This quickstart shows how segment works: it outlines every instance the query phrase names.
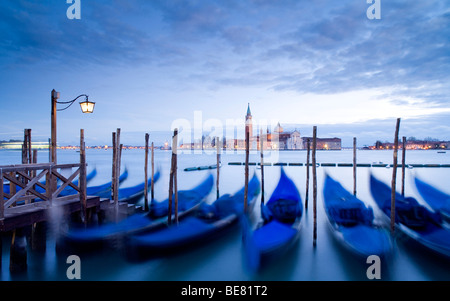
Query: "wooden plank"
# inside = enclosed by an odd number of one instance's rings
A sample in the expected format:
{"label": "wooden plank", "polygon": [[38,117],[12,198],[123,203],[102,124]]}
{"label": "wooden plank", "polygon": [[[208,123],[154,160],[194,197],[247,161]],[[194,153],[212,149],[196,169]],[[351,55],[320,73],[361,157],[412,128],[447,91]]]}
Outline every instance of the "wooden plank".
{"label": "wooden plank", "polygon": [[10,165],[6,165],[0,166],[0,169],[2,169],[4,173],[9,172],[15,172],[22,171],[35,170],[48,169],[55,166],[53,163],[38,163],[36,164],[26,164]]}
{"label": "wooden plank", "polygon": [[[46,202],[39,202],[28,205],[13,207],[5,211],[5,218],[0,220],[0,231],[9,231],[14,229],[31,225],[40,222],[48,220],[50,215],[48,211],[52,209],[48,201]],[[72,196],[68,196],[58,199],[63,199],[63,201],[55,203],[55,207],[56,205],[64,215],[80,211],[79,198],[74,195]],[[96,196],[87,197],[87,208],[99,207],[101,204],[100,198]]]}
{"label": "wooden plank", "polygon": [[68,163],[66,164],[59,164],[54,166],[53,168],[58,169],[67,169],[79,167],[82,165],[78,163]]}

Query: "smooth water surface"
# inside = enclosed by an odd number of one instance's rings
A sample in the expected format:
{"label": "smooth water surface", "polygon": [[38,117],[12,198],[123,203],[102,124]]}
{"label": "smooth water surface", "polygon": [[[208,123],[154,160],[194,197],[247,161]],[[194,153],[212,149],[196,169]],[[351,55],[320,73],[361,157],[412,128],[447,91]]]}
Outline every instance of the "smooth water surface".
{"label": "smooth water surface", "polygon": [[[313,210],[312,169],[311,173],[308,207],[302,221],[303,225],[298,243],[278,261],[268,266],[258,274],[251,274],[244,268],[242,252],[241,233],[239,227],[217,240],[199,244],[197,248],[186,250],[171,256],[137,262],[129,260],[123,253],[121,248],[112,246],[106,249],[79,255],[81,260],[82,280],[187,280],[191,281],[204,280],[236,281],[245,280],[320,280],[367,280],[366,272],[370,264],[352,255],[338,244],[329,228],[323,206],[322,191],[325,170],[351,192],[353,188],[353,167],[317,167],[317,246],[313,248]],[[394,257],[382,263],[381,280],[450,280],[450,260],[439,257],[403,239],[396,239]],[[28,269],[25,274],[11,275],[9,271],[9,245],[11,237],[7,232],[3,237],[1,276],[2,280],[66,280],[67,254],[60,254],[55,251],[55,231],[49,226],[46,253],[35,252],[28,248]],[[182,151],[178,157],[178,190],[195,187],[210,171],[216,176],[216,170],[182,171],[187,167],[210,165],[216,163],[215,151],[198,154]],[[226,152],[221,155],[220,182],[220,194],[233,193],[242,187],[244,182],[244,166],[227,165],[231,162],[245,162],[245,152]],[[450,194],[448,183],[450,168],[406,168],[405,195],[416,197],[420,202],[424,202],[415,189],[412,180],[414,174]],[[393,169],[382,167],[357,167],[357,196],[372,207],[378,217],[379,213],[368,188],[370,172],[390,185]],[[97,167],[98,175],[88,184],[94,186],[111,180],[112,151],[87,149],[88,172]],[[123,150],[122,155],[122,170],[126,165],[130,176],[120,187],[132,186],[144,181],[144,150]],[[171,151],[156,150],[155,155],[155,168],[160,168],[162,173],[160,180],[155,184],[155,199],[160,200],[167,198]],[[450,152],[442,153],[435,151],[407,151],[406,164],[450,164]],[[357,150],[357,163],[393,163],[392,151]],[[265,162],[306,163],[306,151],[284,151],[265,154]],[[317,151],[317,163],[352,163],[352,150],[336,151]],[[306,186],[306,166],[284,166],[286,173],[297,183],[304,203]],[[265,166],[264,170],[265,176],[265,200],[269,198],[279,178],[280,166]],[[17,151],[0,151],[0,165],[20,163],[21,154]],[[58,150],[58,163],[73,163],[79,161],[79,153],[73,150]],[[48,162],[48,151],[38,151],[38,162]],[[260,162],[260,153],[251,152],[250,162]],[[214,201],[216,193],[215,186],[206,202]],[[397,174],[397,186],[400,191],[401,171],[399,167]],[[255,206],[254,221],[259,219],[259,206]],[[260,176],[260,169],[250,165],[250,173],[256,172]]]}

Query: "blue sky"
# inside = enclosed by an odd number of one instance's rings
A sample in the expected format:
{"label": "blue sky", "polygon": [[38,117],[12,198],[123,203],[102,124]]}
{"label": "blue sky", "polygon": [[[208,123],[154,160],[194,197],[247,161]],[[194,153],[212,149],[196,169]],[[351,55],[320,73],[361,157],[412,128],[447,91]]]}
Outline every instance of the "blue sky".
{"label": "blue sky", "polygon": [[176,120],[184,119],[194,123],[194,111],[201,111],[203,120],[243,119],[249,102],[255,120],[278,120],[286,127],[299,129],[302,135],[311,135],[313,126],[317,125],[320,137],[342,137],[344,146],[351,146],[353,136],[357,137],[359,146],[374,144],[376,140],[393,141],[396,118],[402,118],[399,135],[450,140],[450,2],[438,0],[381,0],[381,20],[369,20],[365,14],[370,5],[364,0],[335,1],[269,0],[184,0],[128,0],[81,0],[81,19],[69,20],[65,14],[70,5],[64,0],[31,1],[17,0],[0,0],[0,113],[2,117],[0,139],[23,138],[23,129],[31,127],[33,140],[47,140],[50,135],[50,93],[53,88],[60,92],[62,101],[70,100],[81,94],[87,94],[96,105],[94,114],[81,114],[78,104],[58,113],[58,144],[76,144],[79,140],[79,129],[84,127],[87,144],[111,144],[111,133],[120,127],[122,131],[122,142],[126,144],[144,144],[144,133],[149,132],[156,142],[164,140]]}

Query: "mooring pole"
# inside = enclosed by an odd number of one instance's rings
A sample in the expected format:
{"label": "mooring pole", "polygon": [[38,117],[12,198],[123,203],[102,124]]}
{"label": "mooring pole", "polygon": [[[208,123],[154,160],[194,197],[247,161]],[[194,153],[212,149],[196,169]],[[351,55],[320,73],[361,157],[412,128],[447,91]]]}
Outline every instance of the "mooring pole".
{"label": "mooring pole", "polygon": [[153,203],[154,197],[154,144],[152,141],[151,146],[151,203]]}
{"label": "mooring pole", "polygon": [[220,195],[219,192],[219,180],[220,162],[220,141],[219,137],[216,137],[216,143],[217,155],[216,162],[217,170],[216,187],[216,198],[218,199]]}
{"label": "mooring pole", "polygon": [[86,193],[87,188],[86,179],[86,159],[85,148],[84,133],[84,129],[80,129],[80,171],[79,180],[80,196],[80,200],[82,212],[82,219],[84,223],[85,227],[87,224],[87,201],[86,197],[87,191]]}
{"label": "mooring pole", "polygon": [[317,137],[316,139],[317,133],[317,126],[313,126],[313,141],[312,158],[312,162],[313,184],[313,217],[314,221],[313,238],[313,244],[314,248],[316,246],[317,234],[317,185],[316,164],[316,153]]}
{"label": "mooring pole", "polygon": [[395,207],[396,185],[397,164],[398,150],[398,138],[400,122],[400,118],[397,118],[395,133],[394,151],[393,154],[393,170],[391,186],[391,222],[390,229],[391,227],[391,233],[393,234],[395,230]]}
{"label": "mooring pole", "polygon": [[174,183],[175,203],[175,222],[178,226],[178,197],[177,178],[177,158],[178,138],[178,129],[175,129],[174,134],[174,141],[173,145],[174,151],[173,157],[174,155],[174,173],[173,175],[174,179]]}
{"label": "mooring pole", "polygon": [[173,197],[174,181],[175,165],[176,155],[175,151],[177,146],[175,145],[177,133],[177,129],[175,129],[172,141],[172,150],[171,163],[171,167],[169,177],[169,194],[168,215],[168,224],[170,225],[172,222],[172,207]]}
{"label": "mooring pole", "polygon": [[261,207],[264,206],[264,157],[263,144],[263,140],[262,129],[260,129],[260,144],[261,166]]}
{"label": "mooring pole", "polygon": [[245,179],[244,198],[244,212],[247,213],[248,209],[248,192],[249,172],[249,127],[250,126],[246,125],[245,130],[245,149],[246,147],[245,156]]}
{"label": "mooring pole", "polygon": [[309,180],[310,172],[309,174],[310,156],[310,140],[308,137],[307,142],[307,149],[306,168],[306,185],[305,204],[305,208],[307,211],[308,207],[309,191]]}
{"label": "mooring pole", "polygon": [[355,136],[353,139],[353,193],[356,197],[357,191],[357,165],[356,152],[356,148],[357,140]]}
{"label": "mooring pole", "polygon": [[402,186],[401,193],[403,197],[405,194],[405,167],[406,159],[405,161],[406,151],[406,138],[404,135],[402,138]]}
{"label": "mooring pole", "polygon": [[144,179],[145,177],[144,184],[145,182],[144,191],[144,209],[145,211],[149,211],[148,198],[148,184],[147,186],[148,178],[148,157],[149,139],[149,135],[147,132],[145,135],[145,153],[144,172]]}

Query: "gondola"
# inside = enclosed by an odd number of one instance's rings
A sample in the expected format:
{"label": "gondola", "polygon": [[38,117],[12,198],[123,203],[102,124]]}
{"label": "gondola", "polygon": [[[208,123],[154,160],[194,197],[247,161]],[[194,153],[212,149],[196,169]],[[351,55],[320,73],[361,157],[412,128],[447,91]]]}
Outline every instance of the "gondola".
{"label": "gondola", "polygon": [[[141,183],[131,187],[121,188],[119,188],[118,196],[119,200],[119,202],[126,202],[130,204],[135,204],[144,196],[145,190],[145,186],[144,182]],[[160,172],[158,169],[157,171],[154,175],[154,183],[155,183],[159,180],[160,176]],[[104,194],[107,198],[111,197],[111,191],[109,188],[109,194],[108,196],[108,191],[98,194],[103,197]],[[147,181],[148,188],[149,186],[150,188],[152,180],[150,177]]]}
{"label": "gondola", "polygon": [[[233,195],[225,194],[211,204],[203,203],[197,213],[182,220],[177,224],[160,230],[131,236],[127,244],[128,248],[128,253],[137,258],[144,258],[148,256],[152,256],[165,255],[183,250],[189,247],[193,247],[205,244],[220,236],[227,230],[231,230],[233,226],[238,225],[239,218],[244,212],[244,204],[245,186]],[[260,191],[260,182],[255,173],[248,185],[248,205],[251,210],[254,206],[256,198]]]}
{"label": "gondola", "polygon": [[[450,231],[443,227],[440,215],[429,210],[418,202],[414,197],[404,197],[396,191],[395,196],[395,230],[430,250],[446,257],[450,257]],[[391,208],[391,189],[388,185],[377,179],[371,173],[370,178],[370,187],[371,193],[377,205],[384,214],[385,221],[390,224]]]}
{"label": "gondola", "polygon": [[[86,189],[86,194],[89,196],[98,196],[102,198],[110,198],[111,196],[111,185],[112,181],[107,182],[107,183],[95,186],[88,186]],[[67,188],[62,191],[60,195],[62,196],[67,195],[74,194],[78,193],[71,187],[69,185]],[[125,170],[120,176],[119,179],[119,184],[126,180],[128,177],[128,170],[126,167]]]}
{"label": "gondola", "polygon": [[299,191],[294,183],[286,174],[283,167],[281,167],[281,173],[279,181],[268,202],[261,207],[262,222],[257,225],[255,230],[250,224],[250,219],[246,216],[242,217],[243,233],[243,241],[246,266],[252,272],[257,272],[270,262],[275,260],[292,247],[298,239],[301,226],[301,221],[303,210],[302,202]]}
{"label": "gondola", "polygon": [[415,184],[418,191],[421,196],[425,201],[434,211],[439,213],[444,221],[448,224],[450,224],[450,195],[434,187],[430,184],[423,181],[417,177],[415,177]]}
{"label": "gondola", "polygon": [[[136,213],[116,223],[111,222],[100,225],[85,228],[81,225],[64,229],[61,230],[61,237],[66,243],[78,245],[85,245],[101,243],[119,237],[121,237],[142,231],[147,231],[151,229],[161,228],[165,226],[167,221],[168,209],[169,202],[167,198],[165,201],[155,202],[151,202],[150,211],[145,213]],[[210,174],[197,186],[190,190],[182,190],[178,192],[178,216],[180,219],[194,212],[206,198],[211,191],[214,183],[212,174]],[[172,218],[174,216],[172,211]]]}
{"label": "gondola", "polygon": [[323,202],[328,221],[334,236],[340,244],[353,253],[365,259],[371,255],[376,255],[382,258],[386,258],[390,256],[393,249],[393,246],[390,235],[386,229],[379,226],[374,226],[374,218],[373,209],[348,191],[337,181],[326,173],[323,190]]}

